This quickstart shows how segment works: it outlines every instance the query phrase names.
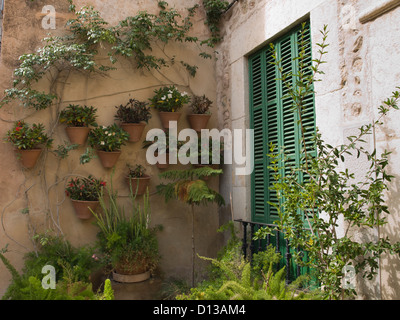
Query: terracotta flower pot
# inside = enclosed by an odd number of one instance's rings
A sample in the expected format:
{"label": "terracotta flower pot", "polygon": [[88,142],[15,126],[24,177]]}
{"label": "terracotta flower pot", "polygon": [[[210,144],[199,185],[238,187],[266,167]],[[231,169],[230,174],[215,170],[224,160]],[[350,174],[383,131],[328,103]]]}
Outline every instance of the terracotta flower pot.
{"label": "terracotta flower pot", "polygon": [[169,128],[169,121],[175,121],[177,122],[181,116],[181,113],[177,112],[159,112],[159,114],[163,127],[167,129]]}
{"label": "terracotta flower pot", "polygon": [[123,129],[124,130],[129,133],[129,141],[132,142],[136,142],[140,141],[142,134],[146,125],[145,123],[122,123],[121,126]]}
{"label": "terracotta flower pot", "polygon": [[[166,163],[161,163],[157,162],[156,165],[159,169],[165,169],[169,167],[169,155],[170,154],[166,153]],[[157,154],[159,153],[155,153],[155,156],[159,155]]]}
{"label": "terracotta flower pot", "polygon": [[141,195],[145,194],[150,181],[150,176],[147,176],[147,175],[140,178],[133,178],[127,177],[128,183],[131,184],[132,188],[132,191],[135,192],[137,191],[136,195]]}
{"label": "terracotta flower pot", "polygon": [[121,154],[121,151],[117,151],[109,152],[97,150],[97,154],[104,168],[111,168],[115,165],[119,158]]}
{"label": "terracotta flower pot", "polygon": [[77,200],[71,199],[71,201],[75,210],[77,217],[83,220],[85,220],[90,219],[93,215],[90,209],[94,211],[97,207],[99,205],[99,201],[89,201]]}
{"label": "terracotta flower pot", "polygon": [[86,127],[66,127],[65,129],[71,143],[73,144],[77,144],[81,145],[85,144],[86,141],[90,130],[90,128]]}
{"label": "terracotta flower pot", "polygon": [[189,114],[187,117],[190,124],[191,128],[198,132],[201,132],[201,129],[206,129],[208,122],[211,116],[210,114]]}
{"label": "terracotta flower pot", "polygon": [[20,161],[22,166],[25,168],[29,169],[34,167],[42,151],[42,149],[38,149],[22,150],[17,149],[16,148],[15,153],[17,157]]}

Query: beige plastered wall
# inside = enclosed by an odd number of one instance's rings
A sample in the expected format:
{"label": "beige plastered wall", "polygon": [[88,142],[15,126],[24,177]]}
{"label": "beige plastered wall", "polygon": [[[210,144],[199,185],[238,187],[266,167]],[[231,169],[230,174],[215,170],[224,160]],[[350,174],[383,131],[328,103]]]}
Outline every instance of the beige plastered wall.
{"label": "beige plastered wall", "polygon": [[[248,68],[247,63],[249,55],[278,37],[305,19],[310,18],[314,59],[319,56],[316,44],[322,41],[320,32],[326,24],[329,30],[327,54],[324,58],[328,63],[323,65],[322,69],[325,73],[316,84],[316,98],[315,102],[317,125],[324,140],[333,145],[338,145],[346,142],[346,137],[357,133],[360,126],[374,121],[378,116],[378,106],[400,85],[400,40],[400,28],[398,22],[400,18],[400,9],[397,1],[307,0],[303,1],[289,0],[240,0],[224,15],[223,30],[224,40],[219,48],[221,57],[217,64],[217,100],[220,107],[220,127],[233,128],[249,128]],[[400,221],[399,202],[399,188],[400,174],[398,149],[400,145],[399,111],[391,113],[384,121],[384,126],[368,139],[365,147],[372,150],[375,146],[380,153],[386,149],[391,151],[389,171],[395,177],[386,196],[391,214],[388,218],[388,225],[368,232],[364,230],[352,230],[353,237],[359,241],[372,241],[378,237],[389,237],[392,242],[399,241],[398,230]],[[379,273],[372,282],[356,278],[356,284],[359,289],[359,299],[400,299],[399,275],[400,259],[396,256],[385,256],[381,259]],[[221,192],[227,197],[232,196],[232,211],[235,219],[251,219],[251,207],[250,177],[235,175],[235,165],[225,167],[225,173],[221,181]],[[347,158],[345,163],[355,174],[356,179],[361,179],[368,168],[366,159]],[[337,231],[343,234],[346,227],[342,221]]]}
{"label": "beige plastered wall", "polygon": [[[112,169],[103,169],[99,159],[93,159],[90,163],[83,165],[79,163],[79,156],[85,151],[86,145],[71,152],[67,159],[61,161],[51,152],[44,154],[35,168],[30,170],[22,169],[13,153],[13,147],[6,143],[0,143],[0,205],[1,212],[0,249],[8,245],[7,257],[18,270],[22,269],[24,254],[35,249],[31,240],[33,234],[52,229],[60,233],[75,246],[94,244],[98,230],[92,220],[84,221],[76,217],[69,199],[65,197],[64,188],[67,180],[75,175],[93,175],[110,183]],[[110,71],[106,75],[88,74],[77,72],[61,72],[56,81],[52,81],[54,73],[47,75],[37,86],[47,91],[51,86],[62,99],[61,103],[42,111],[27,110],[15,103],[0,110],[0,137],[4,136],[14,120],[24,119],[29,123],[42,122],[55,139],[53,148],[67,140],[64,126],[56,123],[57,112],[70,103],[92,105],[98,109],[98,124],[107,125],[114,123],[115,106],[126,103],[130,97],[145,101],[153,95],[153,91],[161,86],[174,84],[181,90],[191,94],[206,95],[214,102],[209,128],[219,128],[216,95],[215,59],[204,60],[197,55],[202,51],[196,46],[179,43],[156,49],[157,54],[177,57],[199,67],[196,77],[192,79],[179,63],[156,72],[137,70],[132,61],[121,58],[115,66],[117,70]],[[122,154],[115,168],[113,179],[114,188],[119,191],[120,201],[129,210],[128,194],[129,188],[125,180],[127,171],[126,164],[142,164],[147,168],[146,173],[152,176],[150,187],[151,224],[163,224],[163,230],[158,234],[160,251],[162,258],[160,270],[163,277],[173,277],[191,280],[191,220],[190,207],[177,201],[165,204],[164,199],[154,193],[157,184],[161,182],[158,177],[160,170],[146,162],[146,151],[141,146],[147,132],[153,128],[162,128],[157,112],[153,111],[153,116],[146,128],[141,141],[137,143],[130,143],[122,147]],[[33,52],[42,45],[41,40],[49,31],[53,34],[63,34],[65,24],[70,15],[66,0],[33,1],[16,1],[6,0],[3,25],[3,38],[0,67],[0,92],[11,87],[13,71],[18,65],[18,57],[23,54]],[[216,231],[220,224],[219,209],[214,205],[195,207],[195,231],[196,253],[203,256],[214,257],[219,249],[221,237]],[[112,26],[125,17],[135,15],[141,10],[157,12],[157,2],[121,0],[104,1],[96,0],[90,1],[78,0],[74,2],[78,8],[84,5],[93,5]],[[41,23],[44,16],[41,12],[44,5],[53,5],[56,10],[56,30],[43,30]],[[194,18],[193,36],[208,37],[208,30],[204,24],[204,11],[200,8]],[[10,274],[1,263],[0,268],[0,296],[4,294],[10,280]],[[198,1],[167,1],[185,16],[187,7],[193,6]],[[177,130],[190,127],[185,117],[189,110],[185,107]],[[201,278],[204,263],[196,257],[196,280]],[[219,178],[211,178],[208,182],[212,188],[219,190]],[[171,165],[170,169],[185,169],[189,166]],[[106,61],[108,56],[100,54],[99,59]]]}

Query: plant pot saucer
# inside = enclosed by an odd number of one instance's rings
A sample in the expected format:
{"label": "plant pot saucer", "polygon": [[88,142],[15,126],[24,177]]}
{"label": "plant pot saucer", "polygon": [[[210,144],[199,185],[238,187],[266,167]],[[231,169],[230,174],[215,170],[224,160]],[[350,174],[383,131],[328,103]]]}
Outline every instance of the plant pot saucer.
{"label": "plant pot saucer", "polygon": [[150,277],[150,271],[145,272],[143,273],[130,275],[124,274],[120,274],[114,271],[113,270],[112,277],[113,275],[113,280],[117,282],[128,283],[133,283],[142,282],[148,280]]}

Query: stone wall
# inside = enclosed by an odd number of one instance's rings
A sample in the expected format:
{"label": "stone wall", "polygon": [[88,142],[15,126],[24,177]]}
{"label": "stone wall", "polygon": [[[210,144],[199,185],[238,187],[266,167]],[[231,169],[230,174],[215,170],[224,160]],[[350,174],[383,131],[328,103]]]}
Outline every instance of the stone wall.
{"label": "stone wall", "polygon": [[[317,125],[324,140],[333,145],[338,145],[346,142],[346,137],[357,132],[359,127],[377,119],[377,110],[382,101],[390,96],[400,81],[399,53],[400,49],[398,20],[400,12],[398,1],[309,0],[305,1],[285,0],[266,0],[262,1],[240,0],[224,15],[223,24],[224,40],[219,48],[220,56],[217,67],[217,99],[221,107],[220,114],[220,126],[232,128],[249,128],[249,110],[247,56],[283,34],[292,27],[308,17],[311,23],[313,54],[317,56],[317,43],[322,41],[320,32],[326,24],[329,30],[327,54],[324,59],[328,62],[322,68],[325,73],[316,85],[316,96],[315,100]],[[399,211],[398,180],[400,171],[397,166],[400,131],[397,124],[399,113],[394,112],[386,119],[384,127],[369,138],[366,145],[371,151],[375,146],[380,151],[386,149],[393,151],[391,158],[390,171],[395,177],[387,196],[391,214],[386,226],[368,233],[362,230],[352,231],[356,240],[372,240],[379,236],[389,236],[392,241],[398,241],[397,229],[400,221]],[[382,258],[379,275],[371,283],[361,279],[356,280],[361,292],[359,299],[399,299],[400,289],[398,285],[398,273],[400,260],[394,256]],[[221,192],[227,197],[232,194],[232,209],[235,218],[251,219],[250,177],[234,175],[234,166],[227,166],[221,184]],[[346,162],[358,179],[362,178],[364,172],[368,169],[366,159],[356,159],[348,158]],[[337,232],[344,232],[346,227],[342,222]]]}
{"label": "stone wall", "polygon": [[[97,158],[82,166],[79,162],[79,157],[85,150],[86,146],[72,151],[67,159],[59,160],[51,152],[42,157],[36,167],[30,170],[21,169],[10,144],[1,143],[0,160],[2,168],[0,188],[1,218],[0,249],[9,244],[7,256],[19,271],[23,267],[23,255],[34,248],[31,238],[35,233],[52,229],[62,234],[75,246],[95,244],[97,230],[92,220],[82,221],[76,217],[69,199],[65,197],[64,186],[70,176],[91,174],[110,183],[111,170],[104,169]],[[109,72],[106,76],[76,72],[61,72],[53,88],[62,98],[62,102],[51,108],[37,112],[20,107],[17,103],[7,106],[0,110],[0,137],[4,136],[11,127],[14,120],[25,118],[28,123],[41,122],[54,131],[54,147],[68,139],[63,126],[55,123],[56,112],[71,103],[98,107],[98,124],[107,125],[114,123],[115,106],[126,103],[130,97],[145,101],[153,95],[153,91],[161,86],[175,84],[180,90],[199,95],[204,94],[214,101],[209,128],[218,127],[218,118],[216,98],[215,60],[199,58],[200,48],[187,43],[169,44],[163,51],[168,54],[199,66],[196,78],[191,78],[180,64],[154,72],[138,71],[130,60],[122,59],[114,66],[118,69]],[[116,166],[113,178],[114,188],[119,191],[120,201],[128,206],[127,197],[129,189],[125,179],[127,172],[126,164],[142,164],[147,168],[146,173],[152,176],[150,187],[150,201],[153,224],[161,224],[164,228],[159,234],[159,241],[162,258],[160,269],[165,277],[174,277],[191,280],[191,215],[188,205],[175,201],[165,204],[163,199],[155,194],[155,186],[161,182],[158,177],[160,170],[146,162],[146,151],[141,145],[149,129],[162,127],[157,112],[153,110],[153,116],[145,130],[141,142],[128,144],[122,148],[122,154]],[[64,25],[71,15],[68,10],[68,2],[64,0],[34,1],[9,1],[5,0],[4,29],[0,68],[0,92],[11,87],[13,70],[19,65],[18,58],[22,54],[32,52],[44,44],[40,41],[49,32],[56,35],[65,33]],[[220,225],[218,207],[212,205],[195,207],[195,237],[197,254],[214,257],[219,249],[220,237],[216,230]],[[77,9],[86,4],[94,6],[112,26],[129,15],[134,16],[141,10],[157,12],[157,2],[120,0],[110,1],[87,1],[79,0],[75,2]],[[45,15],[41,13],[43,5],[53,5],[56,10],[56,30],[43,30],[40,23]],[[193,36],[208,37],[208,30],[204,23],[205,12],[200,8],[194,18]],[[1,263],[0,268],[0,296],[4,294],[11,277]],[[170,7],[174,7],[186,16],[186,8],[195,5],[196,0],[184,1],[169,1]],[[189,108],[185,108],[177,130],[190,127],[185,117]],[[196,277],[200,279],[204,263],[196,258]],[[48,91],[50,84],[45,76],[38,86]],[[218,178],[211,178],[208,184],[216,190],[219,185]],[[189,166],[171,165],[170,169],[183,169]],[[108,59],[107,55],[100,55],[98,59]]]}

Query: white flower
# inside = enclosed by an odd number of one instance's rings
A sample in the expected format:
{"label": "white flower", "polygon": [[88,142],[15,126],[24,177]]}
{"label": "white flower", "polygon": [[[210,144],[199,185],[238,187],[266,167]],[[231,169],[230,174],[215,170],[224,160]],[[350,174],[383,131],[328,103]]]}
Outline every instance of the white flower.
{"label": "white flower", "polygon": [[103,132],[106,134],[108,134],[108,131]]}
{"label": "white flower", "polygon": [[172,94],[169,94],[167,95],[169,99],[172,99]]}
{"label": "white flower", "polygon": [[167,98],[164,96],[160,98],[162,99],[160,100],[165,100]]}
{"label": "white flower", "polygon": [[[112,134],[113,133],[108,133],[108,136],[111,136]],[[114,132],[114,134],[115,134],[115,133]]]}
{"label": "white flower", "polygon": [[105,145],[105,143],[106,142],[102,141],[101,140],[100,145]]}
{"label": "white flower", "polygon": [[182,93],[181,92],[181,96],[187,96],[188,95],[186,91]]}
{"label": "white flower", "polygon": [[171,90],[167,91],[172,94],[174,92]]}

